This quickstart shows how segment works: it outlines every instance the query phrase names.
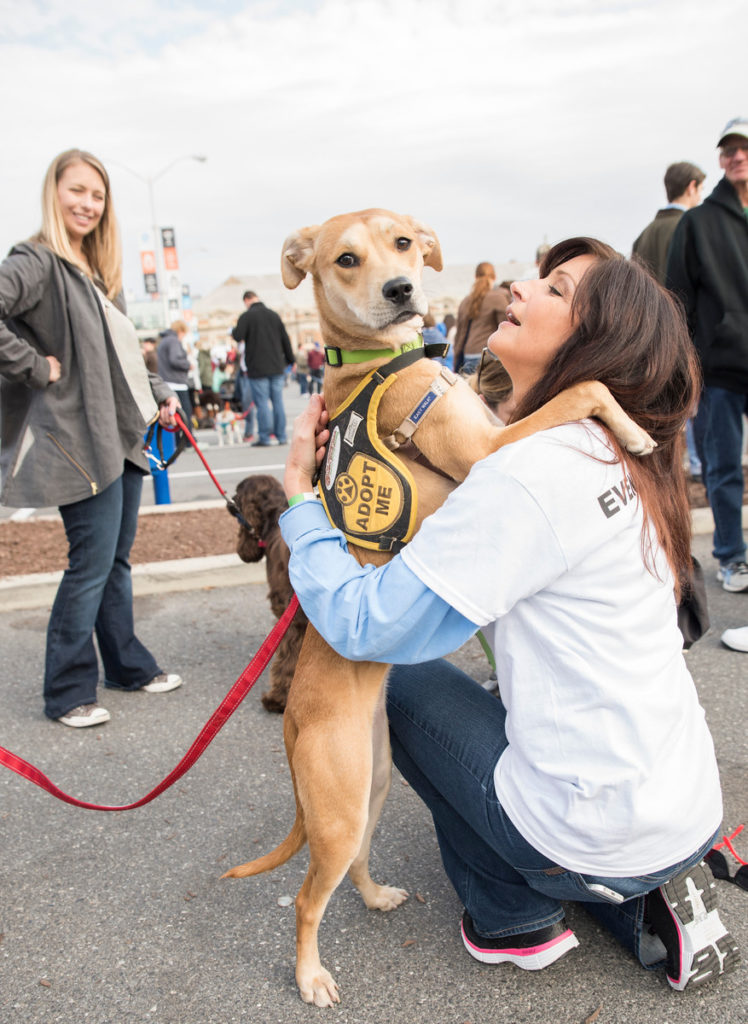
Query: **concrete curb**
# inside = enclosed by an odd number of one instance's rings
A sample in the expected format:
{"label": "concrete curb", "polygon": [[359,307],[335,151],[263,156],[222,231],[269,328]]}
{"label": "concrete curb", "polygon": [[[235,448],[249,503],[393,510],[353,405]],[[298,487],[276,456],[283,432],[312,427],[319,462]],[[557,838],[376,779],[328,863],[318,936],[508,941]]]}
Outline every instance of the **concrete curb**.
{"label": "concrete curb", "polygon": [[[223,555],[148,563],[132,566],[134,596],[158,594],[211,587],[231,587],[254,583],[266,583],[266,571],[264,562],[249,564],[242,562],[236,554]],[[51,606],[62,574],[58,572],[0,578],[0,611],[23,610]],[[225,504],[221,500],[141,508],[141,514],[158,514],[173,511],[187,511],[196,507],[221,507]],[[714,527],[710,508],[691,510],[694,535],[710,533]],[[743,508],[743,526],[748,529],[748,507]]]}
{"label": "concrete curb", "polygon": [[[133,594],[139,596],[214,587],[231,587],[254,583],[266,583],[266,571],[264,561],[249,564],[242,562],[236,554],[222,555],[148,563],[132,566]],[[0,578],[0,612],[31,609],[52,605],[63,571],[56,572]]]}

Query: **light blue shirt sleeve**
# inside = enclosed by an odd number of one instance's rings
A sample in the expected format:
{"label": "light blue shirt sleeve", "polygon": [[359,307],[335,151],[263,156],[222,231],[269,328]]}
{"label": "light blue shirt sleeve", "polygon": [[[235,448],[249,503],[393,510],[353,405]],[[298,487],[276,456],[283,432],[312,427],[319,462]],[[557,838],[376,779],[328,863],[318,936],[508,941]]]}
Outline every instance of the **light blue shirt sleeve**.
{"label": "light blue shirt sleeve", "polygon": [[349,554],[343,533],[331,527],[321,502],[307,501],[294,506],[281,514],[279,526],[291,553],[289,568],[290,581],[309,620],[335,651],[349,660],[404,664],[413,664],[444,656],[462,646],[479,628],[430,589],[396,556],[384,566],[361,565]]}

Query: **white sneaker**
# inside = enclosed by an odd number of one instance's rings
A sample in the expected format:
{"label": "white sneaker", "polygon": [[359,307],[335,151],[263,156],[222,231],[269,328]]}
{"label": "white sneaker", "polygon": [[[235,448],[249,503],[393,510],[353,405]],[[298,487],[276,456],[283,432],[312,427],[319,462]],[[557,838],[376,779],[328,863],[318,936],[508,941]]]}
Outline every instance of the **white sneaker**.
{"label": "white sneaker", "polygon": [[728,564],[724,564],[720,566],[717,572],[717,580],[722,583],[723,589],[729,592],[736,593],[743,592],[748,590],[748,564],[744,561],[736,561]]}
{"label": "white sneaker", "polygon": [[647,895],[646,915],[666,949],[668,983],[677,991],[693,988],[734,970],[740,962],[740,954],[734,939],[721,922],[717,907],[715,880],[704,861],[684,871]]}
{"label": "white sneaker", "polygon": [[83,728],[105,723],[110,720],[110,714],[105,708],[96,703],[92,703],[74,708],[69,711],[64,715],[56,720],[67,726],[75,728]]}
{"label": "white sneaker", "polygon": [[151,681],[140,688],[141,690],[152,693],[163,693],[171,691],[181,686],[183,682],[182,678],[178,674],[162,673],[155,677]]}
{"label": "white sneaker", "polygon": [[722,643],[734,650],[748,653],[748,626],[725,630],[721,637]]}

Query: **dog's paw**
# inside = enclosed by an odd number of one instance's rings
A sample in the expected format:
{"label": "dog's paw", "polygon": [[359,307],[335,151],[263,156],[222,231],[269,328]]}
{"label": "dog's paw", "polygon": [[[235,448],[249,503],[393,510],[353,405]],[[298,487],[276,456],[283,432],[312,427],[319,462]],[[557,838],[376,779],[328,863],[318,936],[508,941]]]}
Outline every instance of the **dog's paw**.
{"label": "dog's paw", "polygon": [[319,1007],[332,1007],[336,1003],[340,1002],[339,992],[337,984],[328,971],[320,965],[317,971],[308,978],[304,977],[297,970],[297,982],[301,998],[304,1002],[313,1004]]}
{"label": "dog's paw", "polygon": [[370,893],[369,891],[364,897],[365,902],[368,909],[377,909],[383,911],[389,911],[394,909],[403,903],[408,897],[408,893],[403,889],[389,886],[379,885],[375,885]]}
{"label": "dog's paw", "polygon": [[633,454],[641,456],[651,454],[657,446],[657,442],[645,431],[638,427],[627,432],[626,436],[622,437],[621,439],[627,451]]}

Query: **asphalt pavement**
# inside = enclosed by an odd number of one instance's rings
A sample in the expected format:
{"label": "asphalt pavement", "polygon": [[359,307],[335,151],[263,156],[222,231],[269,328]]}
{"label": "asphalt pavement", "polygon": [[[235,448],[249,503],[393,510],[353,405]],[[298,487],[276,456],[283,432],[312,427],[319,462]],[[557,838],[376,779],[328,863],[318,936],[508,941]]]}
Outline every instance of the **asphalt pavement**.
{"label": "asphalt pavement", "polygon": [[[538,973],[478,964],[464,952],[458,931],[461,908],[443,873],[429,816],[397,773],[373,845],[373,877],[408,889],[411,899],[391,914],[367,911],[348,879],[333,894],[320,931],[321,957],[341,986],[341,1005],[324,1011],[301,1003],[294,982],[294,910],[292,902],[306,871],[305,852],[268,876],[221,882],[222,872],[275,846],[293,822],[293,795],[282,742],[282,720],[262,709],[262,678],[195,767],[172,788],[143,809],[105,814],[71,807],[5,769],[0,771],[0,1024],[232,1024],[292,1024],[322,1016],[349,1024],[592,1024],[746,1024],[748,1020],[748,968],[692,993],[673,993],[661,972],[646,972],[576,904],[566,914],[581,944],[557,965]],[[135,603],[139,633],[167,670],[181,672],[185,686],[169,694],[99,692],[113,719],[103,727],[73,731],[43,718],[40,698],[45,631],[51,598],[40,589],[36,601],[14,607],[10,596],[0,608],[0,642],[3,651],[1,744],[40,768],[62,789],[83,800],[112,804],[131,802],[151,790],[179,760],[274,624],[260,567],[206,564],[200,574],[182,566],[182,591],[161,582],[141,592]],[[748,821],[747,655],[725,649],[718,638],[724,629],[748,624],[748,595],[727,595],[714,579],[708,534],[697,535],[693,549],[706,567],[712,630],[686,655],[714,736],[724,792],[726,830]],[[748,892],[718,881],[724,921],[748,955]],[[480,646],[474,639],[452,657],[479,681],[488,672]],[[241,458],[272,466],[274,450],[242,447]]]}

